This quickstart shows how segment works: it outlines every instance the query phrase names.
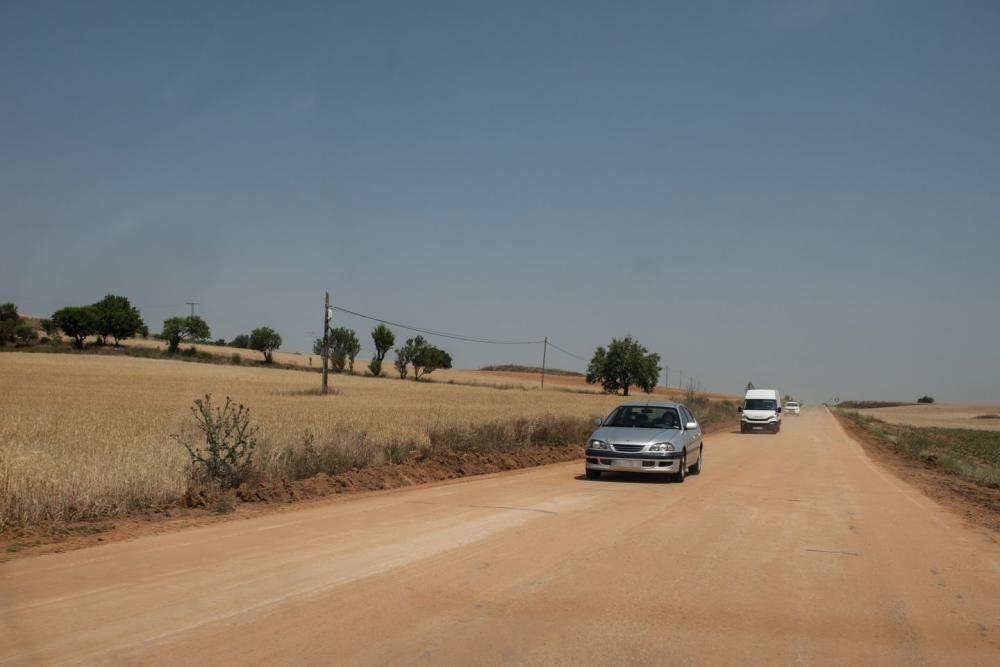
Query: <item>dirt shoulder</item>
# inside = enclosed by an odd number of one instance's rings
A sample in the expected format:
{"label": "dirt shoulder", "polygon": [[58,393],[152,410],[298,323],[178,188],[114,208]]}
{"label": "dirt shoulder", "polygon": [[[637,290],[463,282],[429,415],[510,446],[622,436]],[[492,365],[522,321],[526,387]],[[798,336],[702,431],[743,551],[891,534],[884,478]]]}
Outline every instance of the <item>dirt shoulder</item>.
{"label": "dirt shoulder", "polygon": [[844,430],[863,447],[871,458],[923,493],[964,518],[972,524],[1000,533],[1000,490],[986,487],[964,480],[930,462],[910,457],[891,441],[879,437],[835,411],[831,411]]}
{"label": "dirt shoulder", "polygon": [[[583,445],[564,446],[535,446],[509,451],[465,452],[446,452],[424,459],[414,456],[406,463],[363,468],[336,475],[319,474],[308,479],[246,485],[226,494],[189,493],[183,504],[158,508],[145,514],[92,521],[55,523],[27,528],[11,529],[0,534],[0,562],[30,556],[68,551],[148,535],[210,525],[225,521],[253,518],[271,513],[294,510],[316,503],[362,497],[378,492],[387,492],[419,485],[458,483],[467,478],[484,476],[583,459]],[[731,431],[734,424],[725,421],[705,427],[705,434]]]}

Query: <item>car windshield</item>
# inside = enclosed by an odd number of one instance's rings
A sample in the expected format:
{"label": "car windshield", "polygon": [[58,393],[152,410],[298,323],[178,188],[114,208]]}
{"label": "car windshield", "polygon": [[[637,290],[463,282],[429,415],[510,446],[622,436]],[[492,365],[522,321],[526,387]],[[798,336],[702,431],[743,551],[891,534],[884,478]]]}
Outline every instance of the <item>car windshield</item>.
{"label": "car windshield", "polygon": [[621,406],[614,411],[605,422],[603,426],[667,429],[680,430],[680,420],[677,410],[673,408],[642,406]]}
{"label": "car windshield", "polygon": [[798,407],[799,404],[796,402],[789,402],[785,404],[788,407]]}
{"label": "car windshield", "polygon": [[749,410],[776,410],[776,401],[773,399],[746,399],[744,406],[744,409]]}

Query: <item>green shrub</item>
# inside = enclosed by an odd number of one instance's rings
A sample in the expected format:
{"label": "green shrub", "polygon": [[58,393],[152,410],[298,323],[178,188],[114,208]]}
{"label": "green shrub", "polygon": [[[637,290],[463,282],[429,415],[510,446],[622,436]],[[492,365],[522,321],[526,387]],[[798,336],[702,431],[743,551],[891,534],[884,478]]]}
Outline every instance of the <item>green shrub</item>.
{"label": "green shrub", "polygon": [[242,356],[238,353],[231,354],[229,359],[231,364],[236,365],[240,365],[242,362]]}
{"label": "green shrub", "polygon": [[251,423],[249,407],[235,404],[227,396],[223,407],[213,407],[210,394],[206,394],[204,398],[195,400],[191,410],[204,439],[204,446],[194,444],[191,438],[185,435],[172,435],[173,439],[186,448],[191,460],[195,481],[209,483],[224,488],[232,488],[247,478],[252,465],[253,452],[256,446],[257,428]]}

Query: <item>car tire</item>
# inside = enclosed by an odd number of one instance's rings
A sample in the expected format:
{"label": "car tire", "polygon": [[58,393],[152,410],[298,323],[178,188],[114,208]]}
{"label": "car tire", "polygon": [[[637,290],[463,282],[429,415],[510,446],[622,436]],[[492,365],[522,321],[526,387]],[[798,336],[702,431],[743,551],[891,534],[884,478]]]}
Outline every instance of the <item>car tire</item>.
{"label": "car tire", "polygon": [[699,449],[698,461],[695,464],[691,466],[690,471],[691,475],[697,475],[701,473],[703,468],[703,443]]}
{"label": "car tire", "polygon": [[589,480],[600,480],[602,475],[602,471],[598,470],[589,469],[585,469],[586,478]]}
{"label": "car tire", "polygon": [[683,483],[685,480],[687,472],[686,455],[686,451],[683,451],[679,467],[679,471],[675,475],[673,480],[677,483]]}

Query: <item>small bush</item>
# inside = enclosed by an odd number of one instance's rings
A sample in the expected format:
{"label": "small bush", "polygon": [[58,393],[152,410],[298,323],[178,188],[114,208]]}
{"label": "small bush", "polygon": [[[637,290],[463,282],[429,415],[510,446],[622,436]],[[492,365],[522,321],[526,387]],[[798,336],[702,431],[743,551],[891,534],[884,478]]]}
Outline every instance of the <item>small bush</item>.
{"label": "small bush", "polygon": [[238,353],[231,354],[229,359],[231,364],[236,365],[240,365],[242,362],[242,356]]}
{"label": "small bush", "polygon": [[930,396],[926,395],[918,398],[917,402],[923,404],[931,404],[935,402],[935,399]]}
{"label": "small bush", "polygon": [[197,349],[193,346],[189,346],[181,351],[181,355],[185,357],[195,357],[197,354]]}
{"label": "small bush", "polygon": [[189,437],[174,434],[172,438],[185,447],[190,457],[196,481],[205,482],[224,488],[233,488],[241,482],[250,469],[257,436],[257,428],[250,422],[250,409],[241,404],[235,405],[228,396],[222,408],[212,406],[210,393],[203,398],[195,400],[191,410],[205,441],[204,447],[194,445]]}

